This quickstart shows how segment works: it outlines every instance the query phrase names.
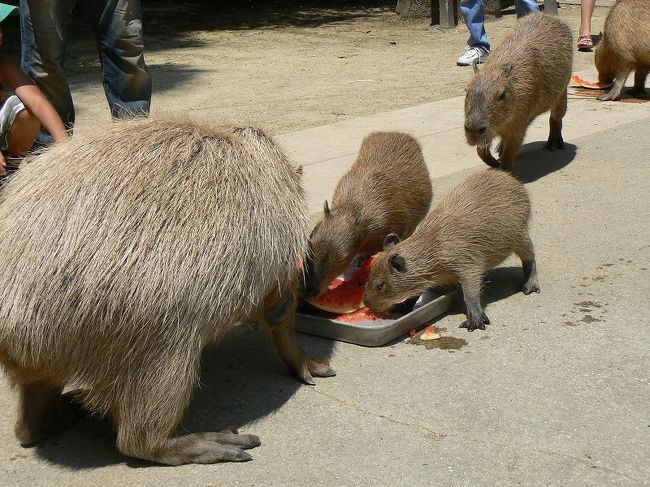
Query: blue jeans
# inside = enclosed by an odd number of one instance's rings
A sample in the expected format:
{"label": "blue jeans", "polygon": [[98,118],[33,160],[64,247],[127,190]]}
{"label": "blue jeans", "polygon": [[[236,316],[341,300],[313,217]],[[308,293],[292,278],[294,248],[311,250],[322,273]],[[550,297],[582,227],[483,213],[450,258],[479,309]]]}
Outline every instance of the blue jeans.
{"label": "blue jeans", "polygon": [[[118,118],[149,114],[152,86],[151,77],[145,63],[142,28],[142,12],[140,0],[82,0],[82,9],[95,35],[101,64],[104,88],[112,116]],[[44,93],[58,112],[67,128],[71,129],[75,121],[74,105],[64,71],[66,47],[70,31],[70,16],[76,0],[20,0],[22,69]],[[50,142],[49,135],[42,134],[41,142]]]}
{"label": "blue jeans", "polygon": [[[481,47],[489,51],[490,46],[487,34],[485,30],[484,23],[485,10],[483,0],[461,0],[460,9],[470,33],[470,37],[468,41],[468,45],[474,47]],[[539,9],[536,0],[514,0],[517,17],[521,17],[532,12],[537,12]]]}

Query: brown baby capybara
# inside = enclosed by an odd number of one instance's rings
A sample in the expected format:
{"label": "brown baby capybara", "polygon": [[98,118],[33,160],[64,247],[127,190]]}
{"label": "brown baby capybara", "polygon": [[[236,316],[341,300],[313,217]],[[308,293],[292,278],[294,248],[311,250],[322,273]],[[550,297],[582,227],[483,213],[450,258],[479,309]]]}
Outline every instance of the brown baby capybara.
{"label": "brown baby capybara", "polygon": [[306,250],[308,223],[303,191],[297,170],[267,135],[253,128],[220,128],[183,121],[145,119],[118,122],[94,134],[78,135],[24,164],[2,190],[0,205],[0,244],[4,250],[0,274],[0,359],[19,394],[16,436],[23,446],[38,442],[67,417],[66,407],[72,398],[61,393],[64,387],[78,391],[74,398],[87,409],[113,417],[117,430],[117,448],[122,454],[165,464],[206,463],[249,460],[245,449],[260,445],[258,437],[230,431],[173,436],[199,377],[202,349],[247,320],[259,320],[268,326],[281,355],[307,383],[315,376],[333,375],[332,369],[307,359],[296,341],[294,326],[298,261]]}
{"label": "brown baby capybara", "polygon": [[[573,50],[571,29],[555,15],[536,13],[521,18],[498,47],[493,50],[483,68],[478,70],[468,86],[465,101],[465,133],[468,144],[477,146],[477,153],[486,164],[512,172],[517,154],[523,142],[527,128],[538,115],[550,110],[550,132],[545,148],[552,150],[564,148],[562,133],[562,120],[567,110],[567,86],[571,75]],[[490,153],[491,142],[497,136],[501,139],[498,147],[499,161]]]}
{"label": "brown baby capybara", "polygon": [[331,209],[326,201],[324,205],[324,215],[314,228],[309,240],[309,251],[305,258],[304,275],[304,296],[309,297],[319,295],[326,290],[333,279],[344,271],[356,256],[366,257],[381,250],[384,239],[391,232],[406,238],[426,214],[431,201],[432,191],[429,176],[420,145],[414,137],[401,132],[374,132],[364,138],[357,159],[347,173],[343,175],[336,187],[333,195]]}
{"label": "brown baby capybara", "polygon": [[526,189],[520,182],[506,172],[490,169],[472,175],[446,194],[409,237],[402,241],[395,235],[386,236],[384,251],[377,257],[365,288],[364,303],[376,314],[389,315],[395,306],[429,289],[461,283],[467,310],[467,320],[462,326],[471,331],[484,328],[490,322],[481,305],[481,288],[483,275],[504,260],[513,252],[521,258],[523,266],[523,293],[528,294],[539,290],[533,246],[529,237],[528,225],[530,214],[530,204]]}
{"label": "brown baby capybara", "polygon": [[635,71],[634,87],[632,94],[636,95],[645,94],[645,84],[650,68],[650,2],[646,0],[618,0],[611,8],[606,19],[603,34],[595,54],[595,62],[600,83],[610,83],[615,81],[613,86],[609,92],[598,97],[602,101],[619,99],[627,77],[631,72]]}

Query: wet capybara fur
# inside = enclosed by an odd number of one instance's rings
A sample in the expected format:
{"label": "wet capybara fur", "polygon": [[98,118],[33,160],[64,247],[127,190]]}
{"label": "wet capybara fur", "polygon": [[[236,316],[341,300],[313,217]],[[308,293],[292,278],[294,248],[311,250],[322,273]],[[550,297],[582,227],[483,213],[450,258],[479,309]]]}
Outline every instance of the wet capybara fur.
{"label": "wet capybara fur", "polygon": [[606,19],[602,37],[595,53],[595,62],[600,83],[610,83],[614,81],[614,85],[608,93],[601,95],[598,99],[602,101],[620,99],[625,82],[631,71],[635,72],[633,95],[641,95],[646,93],[645,88],[646,79],[650,70],[650,3],[646,0],[618,0],[611,8]]}
{"label": "wet capybara fur", "polygon": [[364,138],[357,158],[351,168],[338,182],[333,195],[331,209],[326,201],[324,207],[324,215],[314,228],[309,241],[309,252],[305,259],[304,274],[304,295],[315,296],[324,292],[335,277],[342,273],[355,257],[363,258],[380,251],[386,234],[394,233],[404,238],[410,235],[429,209],[432,195],[431,183],[420,145],[412,136],[398,132],[374,132]]}
{"label": "wet capybara fur", "polygon": [[504,260],[513,252],[521,258],[523,266],[523,293],[539,292],[534,251],[529,235],[530,202],[524,186],[510,174],[499,170],[490,169],[472,175],[446,194],[409,237],[402,241],[395,235],[386,236],[384,251],[378,255],[365,288],[364,303],[375,313],[382,316],[390,316],[395,306],[429,289],[461,284],[467,309],[467,321],[461,325],[471,331],[484,328],[490,322],[481,305],[481,287],[484,274]]}
{"label": "wet capybara fur", "polygon": [[[564,148],[562,136],[562,120],[567,110],[567,86],[571,76],[573,49],[571,29],[555,15],[535,13],[521,18],[498,47],[493,50],[483,68],[475,70],[476,74],[468,85],[465,101],[465,133],[468,144],[477,146],[477,153],[485,163],[492,167],[497,167],[510,172],[514,171],[515,158],[522,144],[529,124],[539,115],[550,110],[550,132],[545,148],[552,150]],[[490,145],[495,136],[501,138],[497,149],[499,161],[491,154]]]}
{"label": "wet capybara fur", "polygon": [[36,443],[67,418],[71,397],[62,393],[63,387],[77,391],[73,399],[89,410],[112,417],[117,429],[117,447],[123,454],[165,464],[206,463],[249,460],[245,449],[261,444],[256,436],[227,431],[173,436],[199,378],[202,349],[247,320],[257,320],[268,326],[282,357],[309,383],[314,375],[333,375],[331,369],[307,359],[297,343],[293,325],[297,292],[296,264],[305,252],[309,226],[299,173],[267,135],[253,128],[220,128],[179,120],[146,120],[120,121],[94,134],[78,135],[25,163],[2,189],[0,201],[0,244],[4,250],[0,278],[4,298],[0,302],[0,359],[19,394],[16,436],[23,446]]}

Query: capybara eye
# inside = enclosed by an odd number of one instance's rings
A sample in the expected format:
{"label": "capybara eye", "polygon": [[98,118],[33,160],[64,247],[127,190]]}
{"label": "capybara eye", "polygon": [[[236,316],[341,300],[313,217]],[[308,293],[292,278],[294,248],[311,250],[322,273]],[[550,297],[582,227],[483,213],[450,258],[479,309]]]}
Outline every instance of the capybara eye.
{"label": "capybara eye", "polygon": [[376,285],[376,290],[378,291],[382,291],[384,287],[384,283],[380,283]]}
{"label": "capybara eye", "polygon": [[502,92],[499,97],[499,101],[501,101],[505,100],[506,96],[506,92],[505,90],[503,91]]}

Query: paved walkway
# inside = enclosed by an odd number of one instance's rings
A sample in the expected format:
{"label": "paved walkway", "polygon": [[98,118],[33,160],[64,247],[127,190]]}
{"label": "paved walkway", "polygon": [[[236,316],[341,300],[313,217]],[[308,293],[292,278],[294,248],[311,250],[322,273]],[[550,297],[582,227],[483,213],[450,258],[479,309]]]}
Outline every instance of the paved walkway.
{"label": "paved walkway", "polygon": [[[21,449],[13,439],[14,397],[3,380],[0,386],[0,485],[42,486],[135,485],[167,486],[214,485],[286,486],[379,485],[650,485],[650,329],[646,310],[650,293],[650,230],[647,223],[650,210],[650,104],[608,103],[572,98],[565,123],[567,150],[551,153],[540,150],[548,129],[545,118],[534,122],[518,164],[519,175],[527,184],[533,204],[532,237],[537,250],[542,294],[524,297],[517,290],[522,273],[514,258],[490,274],[484,296],[492,323],[485,332],[468,333],[457,326],[465,319],[459,304],[438,323],[444,335],[459,338],[457,350],[430,349],[409,344],[407,339],[382,348],[367,348],[305,336],[300,338],[311,353],[329,355],[338,377],[318,380],[316,387],[300,386],[280,361],[265,334],[246,332],[233,335],[205,356],[201,387],[182,426],[189,431],[212,430],[231,425],[260,435],[264,444],[251,452],[255,460],[249,463],[165,468],[117,456],[111,426],[96,420],[85,420],[70,431],[34,449]],[[352,162],[363,136],[372,129],[407,130],[422,141],[437,196],[465,175],[484,166],[462,138],[462,100],[457,98],[279,136],[279,140],[305,168],[310,207],[316,213],[339,177]]]}

